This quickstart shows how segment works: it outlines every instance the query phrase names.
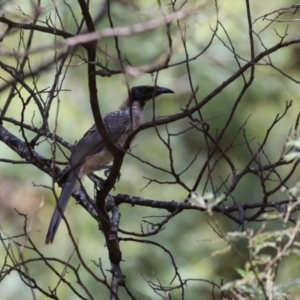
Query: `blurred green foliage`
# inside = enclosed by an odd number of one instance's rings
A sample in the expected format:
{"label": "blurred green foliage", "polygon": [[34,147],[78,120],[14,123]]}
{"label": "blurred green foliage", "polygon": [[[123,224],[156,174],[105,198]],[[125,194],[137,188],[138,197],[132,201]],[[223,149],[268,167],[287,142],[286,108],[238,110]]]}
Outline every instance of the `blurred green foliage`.
{"label": "blurred green foliage", "polygon": [[[299,85],[269,66],[264,66],[262,61],[255,69],[255,80],[244,96],[224,137],[219,144],[225,149],[237,135],[234,145],[228,152],[238,170],[248,162],[251,155],[244,143],[243,130],[238,134],[239,129],[243,127],[254,153],[276,116],[284,111],[287,101],[293,100],[293,106],[272,132],[265,150],[270,161],[277,160],[299,113],[298,97]],[[240,238],[231,242],[245,257],[232,250],[213,257],[212,252],[226,247],[226,242],[219,238],[214,228],[216,222],[223,233],[241,229],[223,215],[186,211],[172,219],[161,233],[148,239],[161,244],[171,251],[183,278],[200,278],[210,280],[218,284],[240,278],[237,269],[243,267],[247,258],[247,244]],[[23,227],[23,218],[15,212],[14,208],[35,221],[30,236],[44,255],[66,260],[72,255],[73,248],[63,223],[52,246],[44,246],[44,237],[54,205],[53,194],[43,186],[52,186],[52,178],[30,165],[1,163],[0,184],[0,214],[2,231],[9,236],[20,233]],[[93,123],[88,94],[86,65],[81,59],[86,53],[79,47],[65,72],[61,91],[52,106],[49,121],[52,130],[57,126],[56,133],[71,144],[79,139]],[[146,280],[169,285],[175,275],[167,253],[152,245],[121,241],[123,259],[122,268],[128,287],[137,295],[137,299],[156,299]],[[122,175],[113,194],[126,194],[165,201],[184,201],[188,192],[176,184],[158,184],[154,182],[145,188],[150,177],[165,182],[174,180],[170,175],[152,168],[127,154],[121,171]],[[199,86],[197,96],[198,102],[238,70],[234,55],[226,48],[221,40],[216,38],[204,54],[189,63],[190,73],[194,86]],[[104,270],[110,268],[104,239],[95,221],[83,210],[72,201],[65,213],[86,263],[98,276],[101,270],[93,263],[101,258]],[[151,104],[145,107],[145,120],[180,112],[185,107],[191,94],[186,65],[182,64],[159,72],[157,83],[174,90],[176,95],[165,96],[155,103],[155,113]],[[166,27],[157,30],[118,39],[123,57],[134,67],[147,68],[167,50]],[[189,170],[180,177],[190,189],[207,157],[203,135],[195,128],[182,135],[171,137],[175,168],[181,172],[199,151],[198,157]],[[185,8],[203,5],[203,9],[185,20],[179,21],[186,35],[188,54],[192,57],[203,50],[211,38],[216,20],[214,1],[187,1]],[[250,60],[250,50],[245,1],[228,1],[219,2],[219,20],[229,36],[242,62]],[[169,12],[170,6],[168,1],[162,1],[161,10],[156,1],[114,1],[111,5],[111,14],[115,27],[127,26],[161,17],[163,13]],[[243,85],[240,77],[200,110],[204,119],[209,125],[212,136],[222,129]],[[134,143],[132,154],[161,168],[170,169],[169,154],[153,128],[141,132]],[[127,93],[124,76],[98,77],[98,93],[102,115],[118,108]],[[155,221],[157,215],[166,215],[165,211],[158,212],[147,208],[121,205],[121,228],[131,232],[139,232],[143,216],[156,216],[146,220]],[[299,79],[299,45],[280,50],[271,55],[274,65],[291,76]],[[239,184],[232,197],[238,202],[260,201],[262,194],[260,183],[255,176],[247,175]],[[24,289],[24,283],[13,273],[0,283],[1,299],[32,299],[31,291]],[[29,1],[10,1],[1,6],[6,17],[19,22],[29,22],[18,8],[30,15],[32,8]],[[100,41],[99,61],[105,65],[110,56],[108,67],[113,70],[120,68],[118,62],[111,59],[117,56],[114,39],[107,38]],[[292,5],[295,1],[251,1],[252,20],[281,7]],[[29,273],[39,281],[52,288],[57,284],[57,278],[44,264],[33,263]],[[273,23],[260,36],[267,48],[278,43],[286,28],[287,23]],[[195,281],[188,283],[185,299],[211,299],[211,286]],[[278,285],[290,282],[299,277],[299,271],[293,259],[291,263],[284,262],[279,271]],[[187,59],[175,21],[172,25],[174,52],[169,63],[173,64]],[[107,289],[96,283],[82,267],[82,279],[96,299],[108,299]],[[68,6],[62,2],[57,6],[65,30],[72,33],[77,30]],[[35,32],[32,48],[57,42],[63,39],[41,32]],[[37,78],[40,90],[52,86],[56,67],[51,67]],[[219,163],[214,170],[215,185],[219,184],[231,173],[227,164]],[[38,127],[41,121],[33,104],[29,104],[25,113],[25,121]],[[154,76],[145,74],[141,76],[126,76],[131,86],[154,83]],[[14,119],[22,114],[22,105],[16,96],[6,115]],[[52,50],[30,56],[30,65],[38,65],[55,54]],[[17,49],[20,35],[14,32],[5,38],[3,46],[9,49]],[[168,131],[175,134],[189,126],[189,120],[180,120],[167,126]],[[51,142],[45,141],[34,149],[47,158],[51,159]],[[18,156],[0,142],[1,158],[19,160]],[[63,286],[59,288],[59,299],[78,299],[70,290]],[[64,1],[72,6],[72,10],[77,19],[81,19],[80,9],[76,2]],[[95,16],[103,1],[90,1],[91,13]],[[23,137],[16,126],[5,121],[5,127],[17,136]],[[257,33],[266,26],[267,21],[259,20],[252,26]],[[291,23],[288,29],[291,38],[298,34],[298,26]],[[97,31],[109,26],[108,17],[104,17],[97,26]],[[259,38],[255,37],[255,54],[264,50]],[[202,181],[196,192],[200,194],[210,191]],[[269,222],[270,231],[282,228],[280,222]],[[51,13],[52,21],[59,27],[60,21],[52,8]],[[3,61],[14,66],[16,58],[3,56]],[[6,101],[9,90],[1,92],[0,105]],[[87,192],[92,195],[94,186],[86,179]],[[219,27],[218,36],[226,42],[226,33]],[[65,161],[64,155],[56,150],[57,161]],[[166,126],[158,128],[162,137],[166,138]],[[34,255],[31,251],[25,249],[23,255],[27,257]],[[4,260],[4,249],[0,247],[1,265]],[[120,299],[129,299],[125,292],[121,290]],[[245,227],[257,229],[260,224],[249,224]],[[73,265],[79,265],[75,254],[71,260]],[[180,291],[173,294],[172,299],[180,299]],[[22,89],[22,95],[25,100],[29,93]],[[282,174],[287,174],[288,168],[282,166]],[[76,281],[68,272],[65,278]],[[43,2],[44,6],[53,5],[52,1]],[[4,31],[6,26],[0,23],[0,32]],[[1,74],[1,81],[7,80],[6,74]],[[58,269],[63,267],[56,262],[52,262]],[[37,294],[37,299],[46,299],[43,295]],[[299,18],[298,12],[289,18]],[[33,136],[25,129],[28,139]],[[31,85],[33,80],[29,78],[26,82]],[[49,16],[50,10],[41,20]],[[300,299],[296,293],[293,299]],[[298,180],[296,175],[292,181]]]}

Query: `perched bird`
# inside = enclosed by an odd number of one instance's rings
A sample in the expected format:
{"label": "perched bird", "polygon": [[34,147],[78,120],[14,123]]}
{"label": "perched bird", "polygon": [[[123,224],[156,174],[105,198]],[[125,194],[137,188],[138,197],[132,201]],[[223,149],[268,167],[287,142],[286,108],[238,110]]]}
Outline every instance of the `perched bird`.
{"label": "perched bird", "polygon": [[[78,179],[95,171],[103,169],[113,160],[113,156],[105,146],[101,136],[94,124],[77,143],[71,155],[69,163],[63,172],[61,182],[65,182],[57,205],[53,213],[46,238],[46,244],[52,243],[62,217],[61,213],[64,213],[65,210],[72,193],[78,186]],[[103,117],[103,122],[110,138],[119,146],[122,147],[130,133],[143,123],[143,108],[146,102],[161,94],[174,93],[173,91],[167,88],[156,86],[139,86],[131,88],[130,95],[122,104],[119,111],[110,112]]]}

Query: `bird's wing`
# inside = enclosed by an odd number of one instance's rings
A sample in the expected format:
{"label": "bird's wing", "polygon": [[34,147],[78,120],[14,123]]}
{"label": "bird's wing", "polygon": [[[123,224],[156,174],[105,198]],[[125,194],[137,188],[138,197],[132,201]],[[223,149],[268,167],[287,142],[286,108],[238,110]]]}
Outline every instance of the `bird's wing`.
{"label": "bird's wing", "polygon": [[128,129],[130,122],[130,115],[125,111],[120,111],[112,112],[104,116],[103,120],[106,128],[109,134],[113,141],[117,141]]}
{"label": "bird's wing", "polygon": [[[103,150],[105,146],[101,137],[95,125],[93,125],[84,135],[78,142],[75,147],[71,155],[69,164],[64,171],[64,174],[62,175],[61,182],[63,182],[65,177],[71,170],[75,170],[84,162],[86,158]],[[130,121],[130,117],[125,112],[121,111],[113,112],[108,114],[103,117],[103,121],[109,136],[113,141],[117,141],[127,129],[129,125]]]}

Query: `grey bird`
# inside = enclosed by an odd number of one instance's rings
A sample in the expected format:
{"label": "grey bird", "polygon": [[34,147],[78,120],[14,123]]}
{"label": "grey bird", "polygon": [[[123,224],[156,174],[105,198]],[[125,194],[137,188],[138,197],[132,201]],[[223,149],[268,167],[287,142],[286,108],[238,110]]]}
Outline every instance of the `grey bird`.
{"label": "grey bird", "polygon": [[[65,210],[72,193],[78,186],[78,179],[95,171],[103,169],[113,160],[113,156],[105,146],[101,136],[94,124],[77,143],[71,155],[69,163],[63,172],[60,182],[65,182],[63,186],[61,194],[58,200],[58,203],[53,213],[46,238],[46,244],[52,243],[56,233],[62,217],[61,213],[64,213]],[[131,88],[130,95],[123,103],[118,111],[110,112],[103,117],[103,122],[110,138],[119,146],[122,147],[130,133],[143,123],[143,108],[146,102],[161,94],[174,93],[173,91],[167,88],[156,86],[139,86]]]}

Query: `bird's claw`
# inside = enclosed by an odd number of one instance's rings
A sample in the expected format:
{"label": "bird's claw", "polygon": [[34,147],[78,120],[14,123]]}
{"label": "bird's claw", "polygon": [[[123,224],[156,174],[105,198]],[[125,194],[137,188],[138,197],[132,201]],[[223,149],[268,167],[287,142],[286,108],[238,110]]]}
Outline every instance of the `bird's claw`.
{"label": "bird's claw", "polygon": [[[112,167],[110,165],[109,167],[105,169],[104,174],[107,178],[108,177],[110,173]],[[120,180],[121,174],[122,173],[119,173],[116,179],[116,183],[117,182]]]}

